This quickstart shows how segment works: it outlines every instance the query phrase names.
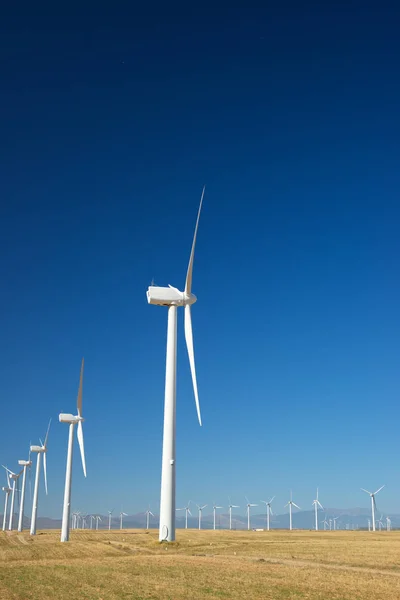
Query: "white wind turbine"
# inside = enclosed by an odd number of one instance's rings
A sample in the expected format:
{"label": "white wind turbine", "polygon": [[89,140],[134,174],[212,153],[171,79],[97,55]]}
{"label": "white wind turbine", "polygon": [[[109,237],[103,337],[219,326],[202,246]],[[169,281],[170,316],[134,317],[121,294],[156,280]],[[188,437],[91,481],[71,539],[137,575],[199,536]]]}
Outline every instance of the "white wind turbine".
{"label": "white wind turbine", "polygon": [[122,531],[123,527],[123,516],[127,516],[127,513],[125,513],[121,511],[120,514],[120,528]]}
{"label": "white wind turbine", "polygon": [[30,459],[30,451],[28,460],[18,460],[18,464],[22,467],[22,486],[20,502],[19,509],[18,532],[22,532],[23,528],[23,523],[24,509],[25,501],[26,479],[26,474],[27,468],[31,467],[32,463]]}
{"label": "white wind turbine", "polygon": [[313,507],[314,505],[315,517],[315,530],[318,531],[318,507],[319,507],[323,510],[324,510],[323,507],[318,498],[318,487],[317,490],[316,498],[312,503]]}
{"label": "white wind turbine", "polygon": [[224,507],[220,506],[219,506],[214,503],[213,506],[213,527],[214,531],[216,528],[216,511],[217,509],[221,509]]}
{"label": "white wind turbine", "polygon": [[9,476],[8,471],[6,471],[7,481],[7,485],[6,487],[2,487],[2,489],[5,493],[5,502],[3,518],[3,523],[2,530],[5,531],[6,529],[6,525],[7,511],[9,496],[12,491],[12,489],[10,486]]}
{"label": "white wind turbine", "polygon": [[189,506],[190,505],[190,501],[189,501],[186,507],[179,508],[175,509],[178,511],[183,510],[185,510],[185,529],[189,528],[188,527],[188,515],[192,516]]}
{"label": "white wind turbine", "polygon": [[176,479],[176,361],[177,331],[177,308],[184,305],[184,328],[198,417],[201,426],[201,419],[196,376],[191,315],[191,306],[198,298],[191,292],[192,284],[192,276],[195,246],[200,215],[205,189],[203,187],[187,273],[184,292],[172,287],[160,287],[152,285],[148,288],[147,295],[148,302],[155,305],[168,306],[168,319],[166,365],[164,417],[160,511],[159,541],[175,541]]}
{"label": "white wind turbine", "polygon": [[150,519],[150,515],[154,517],[154,515],[151,511],[149,506],[147,511],[145,512],[146,518],[146,529],[149,530]]}
{"label": "white wind turbine", "polygon": [[11,503],[9,519],[9,525],[8,529],[11,531],[13,528],[14,506],[15,498],[16,484],[19,478],[23,471],[22,470],[17,474],[16,474],[9,469],[3,465],[2,465],[6,470],[9,475],[9,477],[12,481]]}
{"label": "white wind turbine", "polygon": [[67,542],[69,539],[69,526],[70,520],[71,498],[72,461],[74,433],[76,423],[78,427],[77,432],[77,437],[80,449],[83,471],[86,478],[86,469],[83,434],[82,424],[83,420],[82,413],[82,389],[83,381],[84,359],[82,359],[80,375],[80,380],[77,399],[77,410],[78,414],[75,416],[71,414],[59,414],[59,420],[60,422],[69,424],[69,433],[67,457],[66,475],[64,497],[61,537],[61,542]]}
{"label": "white wind turbine", "polygon": [[99,527],[98,526],[99,522],[102,522],[102,520],[100,516],[98,515],[95,516],[96,524],[96,529],[97,531]]}
{"label": "white wind turbine", "polygon": [[290,491],[290,499],[286,505],[285,506],[285,507],[289,506],[289,529],[292,530],[292,505],[300,510],[301,510],[299,506],[293,502],[292,497],[292,491]]}
{"label": "white wind turbine", "polygon": [[251,504],[248,499],[249,498],[245,497],[247,504],[246,503],[247,509],[247,522],[248,526],[247,529],[250,530],[250,508],[258,506],[257,504]]}
{"label": "white wind turbine", "polygon": [[337,529],[337,525],[336,521],[340,518],[339,517],[338,515],[337,517],[333,518],[333,527],[336,532]]}
{"label": "white wind turbine", "polygon": [[385,487],[385,485],[383,485],[376,491],[372,493],[367,490],[363,488],[360,489],[370,495],[371,499],[372,520],[372,531],[374,532],[376,531],[375,524],[375,510],[376,508],[375,495]]}
{"label": "white wind turbine", "polygon": [[93,529],[93,522],[95,519],[94,515],[90,515],[90,529]]}
{"label": "white wind turbine", "polygon": [[391,521],[390,517],[386,517],[387,531],[390,531],[391,529]]}
{"label": "white wind turbine", "polygon": [[111,527],[111,522],[112,514],[114,510],[113,508],[111,511],[108,511],[108,528],[110,531]]}
{"label": "white wind turbine", "polygon": [[199,506],[201,505],[196,504],[196,505],[198,509],[198,527],[199,531],[201,529],[202,513],[203,509],[207,507],[207,505]]}
{"label": "white wind turbine", "polygon": [[231,504],[231,501],[229,497],[229,528],[231,531],[232,527],[232,508],[240,508],[238,507],[240,506]]}
{"label": "white wind turbine", "polygon": [[260,501],[266,505],[266,513],[267,531],[271,530],[270,529],[270,517],[273,513],[272,511],[271,504],[275,496],[268,501]]}
{"label": "white wind turbine", "polygon": [[32,505],[32,510],[30,531],[30,535],[36,535],[36,526],[38,503],[39,482],[40,476],[41,456],[43,453],[44,479],[46,495],[48,494],[47,479],[47,464],[46,460],[47,446],[47,441],[51,422],[50,418],[45,438],[44,443],[39,439],[41,446],[31,445],[30,448],[30,453],[37,453],[36,471],[34,487],[34,491]]}

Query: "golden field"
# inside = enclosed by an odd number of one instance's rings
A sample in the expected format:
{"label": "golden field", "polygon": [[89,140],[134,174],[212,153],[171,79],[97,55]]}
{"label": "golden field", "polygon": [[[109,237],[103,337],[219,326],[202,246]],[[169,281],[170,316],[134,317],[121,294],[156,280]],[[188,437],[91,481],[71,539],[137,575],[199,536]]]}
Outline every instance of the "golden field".
{"label": "golden field", "polygon": [[170,544],[159,544],[157,530],[72,531],[70,543],[60,544],[58,531],[46,530],[33,537],[26,533],[0,533],[0,600],[204,600],[231,599],[268,600],[272,599],[343,600],[400,600],[400,532],[346,532],[274,531],[266,532],[177,530],[177,542]]}

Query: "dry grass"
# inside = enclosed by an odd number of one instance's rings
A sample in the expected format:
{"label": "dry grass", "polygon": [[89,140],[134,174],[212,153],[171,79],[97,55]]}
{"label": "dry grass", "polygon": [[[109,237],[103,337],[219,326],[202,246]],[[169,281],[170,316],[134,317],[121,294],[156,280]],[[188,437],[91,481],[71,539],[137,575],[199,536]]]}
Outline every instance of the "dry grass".
{"label": "dry grass", "polygon": [[283,599],[332,600],[400,600],[400,532],[370,534],[359,532],[304,532],[299,531],[243,532],[179,530],[176,543],[168,545],[158,543],[157,532],[127,531],[73,532],[69,544],[60,544],[58,531],[45,531],[33,538],[28,534],[0,533],[0,600],[7,600],[194,600],[241,599],[258,600]]}

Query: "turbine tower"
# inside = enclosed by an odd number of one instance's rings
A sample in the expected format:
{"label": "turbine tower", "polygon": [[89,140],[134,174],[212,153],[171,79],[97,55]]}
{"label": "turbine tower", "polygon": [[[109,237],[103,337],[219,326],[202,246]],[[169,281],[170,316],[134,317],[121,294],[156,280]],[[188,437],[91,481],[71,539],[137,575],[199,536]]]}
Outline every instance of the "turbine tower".
{"label": "turbine tower", "polygon": [[220,506],[219,506],[214,503],[213,506],[213,527],[214,531],[216,528],[216,511],[217,509],[221,509],[224,507]]}
{"label": "turbine tower", "polygon": [[260,501],[265,504],[266,504],[266,513],[267,531],[271,530],[270,529],[270,517],[273,513],[272,512],[271,504],[275,496],[268,501]]}
{"label": "turbine tower", "polygon": [[372,493],[367,490],[363,488],[360,489],[370,495],[371,499],[372,520],[372,531],[374,532],[376,531],[375,522],[375,512],[376,508],[375,495],[385,487],[385,485],[383,485],[376,491]]}
{"label": "turbine tower", "polygon": [[289,529],[292,530],[292,506],[294,506],[300,510],[300,507],[292,501],[292,491],[290,491],[290,499],[286,505],[285,506],[285,507],[289,506]]}
{"label": "turbine tower", "polygon": [[22,468],[22,475],[23,473],[22,481],[22,487],[20,503],[19,509],[18,532],[22,532],[23,528],[23,523],[24,509],[25,501],[26,479],[26,472],[27,468],[31,467],[32,463],[30,459],[30,451],[28,460],[19,460],[18,463]]}
{"label": "turbine tower", "polygon": [[188,527],[188,513],[191,517],[192,515],[189,507],[190,503],[190,499],[186,507],[179,508],[175,509],[178,511],[183,510],[185,510],[185,529],[189,528]]}
{"label": "turbine tower", "polygon": [[150,515],[154,517],[154,515],[150,510],[150,506],[149,506],[147,511],[145,512],[146,516],[146,530],[149,530]]}
{"label": "turbine tower", "polygon": [[19,478],[23,471],[22,470],[17,474],[16,474],[9,469],[3,465],[2,465],[4,469],[5,467],[7,474],[8,472],[9,477],[12,481],[11,504],[10,510],[9,521],[9,525],[8,529],[11,531],[13,528],[14,506],[15,498],[16,484]]}
{"label": "turbine tower", "polygon": [[77,410],[78,414],[75,416],[71,414],[59,414],[59,420],[60,422],[69,424],[69,433],[67,457],[66,474],[63,511],[61,537],[61,542],[65,542],[69,541],[70,514],[71,504],[71,490],[72,468],[72,460],[74,433],[75,425],[78,424],[77,433],[77,437],[80,449],[83,471],[86,478],[86,468],[84,448],[83,431],[82,424],[83,420],[82,413],[82,392],[84,363],[84,359],[82,359],[80,375],[80,380],[77,399]]}
{"label": "turbine tower", "polygon": [[7,485],[6,487],[2,487],[2,491],[6,492],[5,493],[5,502],[3,518],[3,523],[2,530],[5,531],[6,529],[6,525],[7,511],[9,496],[12,491],[10,484],[8,471],[6,471],[7,481]]}
{"label": "turbine tower", "polygon": [[318,487],[317,490],[316,498],[312,503],[313,507],[314,505],[315,517],[315,530],[318,531],[318,507],[319,507],[323,510],[324,510],[323,507],[318,498]]}
{"label": "turbine tower", "polygon": [[229,497],[229,529],[232,530],[232,508],[240,508],[238,507],[240,506],[231,504],[231,501]]}
{"label": "turbine tower", "polygon": [[248,525],[247,529],[250,530],[250,508],[258,506],[257,504],[253,504],[249,503],[249,501],[247,497],[245,497],[245,498],[247,502],[247,521]]}
{"label": "turbine tower", "polygon": [[31,445],[30,448],[30,453],[37,453],[36,471],[34,487],[34,491],[32,505],[32,511],[30,531],[30,535],[36,535],[36,524],[38,504],[38,498],[40,474],[41,460],[41,456],[43,453],[44,479],[46,495],[48,494],[47,481],[47,466],[46,459],[47,445],[47,441],[51,422],[50,418],[45,438],[44,443],[39,439],[41,446]]}
{"label": "turbine tower", "polygon": [[198,529],[201,530],[202,513],[203,509],[207,507],[207,505],[199,506],[197,503],[196,505],[198,509]]}
{"label": "turbine tower", "polygon": [[112,511],[108,511],[108,528],[110,531],[111,527],[111,520],[112,514],[114,509],[110,510]]}
{"label": "turbine tower", "polygon": [[121,511],[120,514],[120,528],[122,531],[123,527],[123,516],[127,516],[127,513],[125,513]]}
{"label": "turbine tower", "polygon": [[191,305],[198,299],[191,293],[194,255],[199,220],[205,189],[203,187],[197,218],[185,284],[185,288],[183,292],[171,286],[167,287],[160,287],[152,285],[148,288],[147,295],[148,302],[155,305],[168,306],[168,321],[166,363],[165,394],[161,485],[159,541],[175,541],[176,477],[176,359],[177,331],[177,308],[184,305],[184,327],[198,418],[201,426],[201,419],[198,395],[195,365],[191,313]]}

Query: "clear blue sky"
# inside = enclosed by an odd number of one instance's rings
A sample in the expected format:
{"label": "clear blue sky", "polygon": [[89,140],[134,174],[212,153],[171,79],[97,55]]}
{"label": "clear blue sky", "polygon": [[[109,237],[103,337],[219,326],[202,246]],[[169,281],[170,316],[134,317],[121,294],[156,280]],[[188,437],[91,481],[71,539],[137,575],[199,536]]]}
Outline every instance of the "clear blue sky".
{"label": "clear blue sky", "polygon": [[136,9],[131,2],[109,4],[109,10],[90,7],[66,14],[54,3],[47,10],[27,2],[5,5],[1,22],[1,237],[0,276],[2,414],[1,461],[12,468],[27,455],[29,442],[44,436],[49,416],[53,417],[48,456],[50,494],[46,500],[41,489],[40,515],[61,516],[68,426],[58,423],[58,412],[75,412],[81,356],[86,362],[83,403],[88,478],[83,477],[76,444],[72,506],[87,512],[104,512],[114,507],[132,513],[150,507],[158,512],[162,429],[167,309],[147,305],[145,292],[151,281],[183,288],[201,186],[207,184],[194,267],[193,292],[199,297],[192,314],[203,428],[198,426],[180,315],[178,335],[177,502],[226,503],[228,495],[243,508],[245,493],[253,503],[275,493],[275,511],[283,510],[291,488],[300,507],[309,509],[319,484],[321,501],[329,507],[369,506],[369,498],[358,489],[388,486],[378,495],[380,508],[400,513],[398,461],[400,298],[399,270],[400,102],[398,12],[394,4],[292,2],[260,8],[244,2],[241,8],[203,4],[189,7],[160,3]]}

